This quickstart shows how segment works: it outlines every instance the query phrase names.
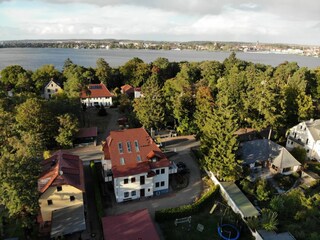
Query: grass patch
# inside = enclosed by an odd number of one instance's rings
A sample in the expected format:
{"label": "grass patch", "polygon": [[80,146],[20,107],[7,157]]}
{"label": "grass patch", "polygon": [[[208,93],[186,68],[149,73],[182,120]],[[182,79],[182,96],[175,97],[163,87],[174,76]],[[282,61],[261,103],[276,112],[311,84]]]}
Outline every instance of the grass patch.
{"label": "grass patch", "polygon": [[[214,203],[213,199],[210,203],[200,208],[198,212],[194,214],[186,215],[192,217],[191,224],[187,223],[182,223],[175,226],[175,219],[170,219],[160,222],[159,225],[163,233],[164,239],[169,240],[183,239],[186,240],[190,239],[195,240],[204,240],[221,239],[218,234],[217,229],[218,226],[221,222],[226,223],[232,223],[233,221],[228,219],[227,215],[235,220],[238,216],[231,211],[233,210],[229,210],[227,214],[222,218],[225,212],[223,207],[217,207],[215,211],[210,215],[210,211]],[[249,240],[254,239],[245,224],[241,223],[240,240]],[[202,232],[198,231],[197,228],[198,224],[202,224],[204,228]],[[219,201],[222,201],[220,196],[215,195],[215,200],[219,199]]]}
{"label": "grass patch", "polygon": [[97,212],[100,220],[104,215],[104,212],[101,195],[100,186],[99,181],[95,164],[92,160],[90,163],[90,168],[91,168],[94,185],[95,200],[96,204]]}

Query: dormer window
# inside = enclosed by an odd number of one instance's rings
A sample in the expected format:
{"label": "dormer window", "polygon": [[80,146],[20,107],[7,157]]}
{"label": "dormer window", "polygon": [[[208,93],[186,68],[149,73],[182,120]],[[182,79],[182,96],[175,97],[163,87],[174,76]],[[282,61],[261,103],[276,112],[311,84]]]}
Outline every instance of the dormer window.
{"label": "dormer window", "polygon": [[62,191],[62,186],[57,186],[57,191],[59,191],[57,192]]}
{"label": "dormer window", "polygon": [[123,152],[123,146],[121,142],[119,142],[118,145],[118,149],[120,154],[124,153]]}
{"label": "dormer window", "polygon": [[120,159],[120,163],[121,165],[125,165],[125,160],[122,156]]}
{"label": "dormer window", "polygon": [[130,154],[131,152],[131,145],[130,141],[127,141],[127,149]]}
{"label": "dormer window", "polygon": [[139,152],[139,144],[137,140],[135,140],[134,143],[136,152]]}

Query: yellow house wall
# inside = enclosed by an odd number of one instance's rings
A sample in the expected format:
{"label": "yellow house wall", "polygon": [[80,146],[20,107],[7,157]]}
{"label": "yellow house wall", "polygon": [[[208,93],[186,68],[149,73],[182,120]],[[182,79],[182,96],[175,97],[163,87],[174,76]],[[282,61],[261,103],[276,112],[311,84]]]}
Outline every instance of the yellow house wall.
{"label": "yellow house wall", "polygon": [[[79,204],[83,204],[83,195],[82,191],[72,186],[68,185],[62,185],[62,191],[57,192],[57,187],[50,187],[43,193],[39,199],[39,203],[43,220],[44,221],[51,221],[52,215],[52,211],[68,207]],[[47,200],[52,200],[53,204],[52,205],[48,205]],[[75,200],[74,201],[70,201],[70,196],[74,196]]]}

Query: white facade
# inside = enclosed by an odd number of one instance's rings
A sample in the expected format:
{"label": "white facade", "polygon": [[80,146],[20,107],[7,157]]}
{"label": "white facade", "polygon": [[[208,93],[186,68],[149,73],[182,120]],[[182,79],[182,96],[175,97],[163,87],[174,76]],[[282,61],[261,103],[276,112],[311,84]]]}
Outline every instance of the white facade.
{"label": "white facade", "polygon": [[135,175],[115,178],[113,183],[114,187],[114,191],[117,202],[122,202],[141,198],[142,197],[151,197],[155,195],[160,195],[161,193],[168,192],[169,188],[169,167],[166,167],[153,170],[157,175],[148,177],[148,173],[143,173]]}
{"label": "white facade", "polygon": [[100,105],[107,106],[111,106],[112,104],[112,97],[98,97],[94,98],[89,98],[81,99],[81,103],[84,104],[86,104],[87,107]]}
{"label": "white facade", "polygon": [[60,90],[62,89],[59,85],[52,80],[50,80],[50,82],[45,86],[44,91],[44,95],[43,95],[45,99],[49,99]]}
{"label": "white facade", "polygon": [[140,91],[136,90],[134,90],[134,98],[139,98],[143,96],[141,93],[141,89]]}
{"label": "white facade", "polygon": [[289,151],[296,147],[301,147],[305,149],[307,153],[307,157],[310,159],[315,159],[319,161],[320,161],[320,120],[315,120],[311,119],[311,120],[299,123],[299,124],[293,127],[289,130],[289,133],[287,138],[286,147]]}

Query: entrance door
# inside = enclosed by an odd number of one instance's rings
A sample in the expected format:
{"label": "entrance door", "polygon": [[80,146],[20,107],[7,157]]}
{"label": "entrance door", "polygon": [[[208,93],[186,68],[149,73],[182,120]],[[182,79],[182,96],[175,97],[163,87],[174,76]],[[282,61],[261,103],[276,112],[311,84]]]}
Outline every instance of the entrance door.
{"label": "entrance door", "polygon": [[143,188],[144,189],[140,189],[140,197],[144,197],[145,195],[145,189]]}

